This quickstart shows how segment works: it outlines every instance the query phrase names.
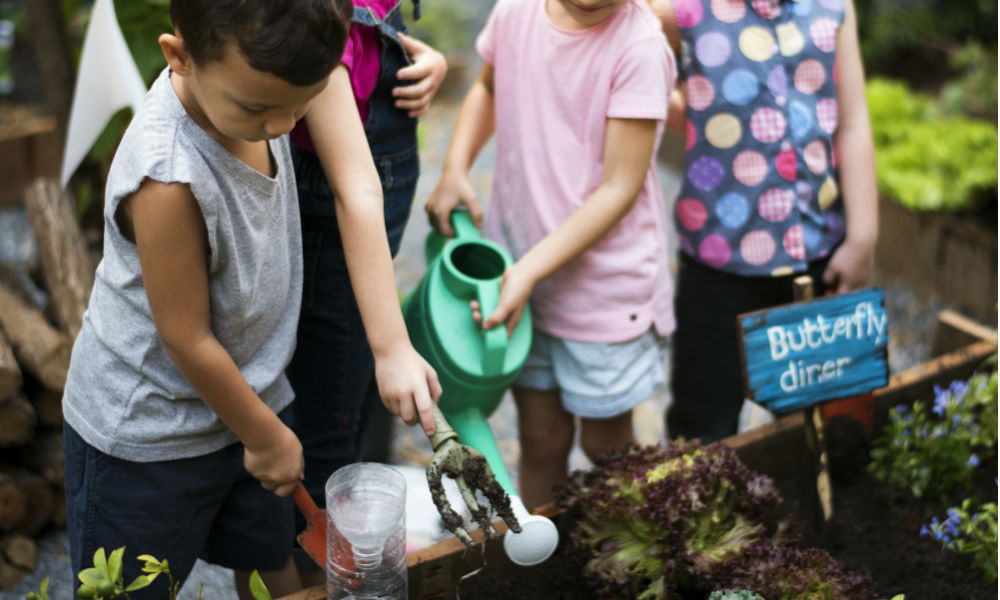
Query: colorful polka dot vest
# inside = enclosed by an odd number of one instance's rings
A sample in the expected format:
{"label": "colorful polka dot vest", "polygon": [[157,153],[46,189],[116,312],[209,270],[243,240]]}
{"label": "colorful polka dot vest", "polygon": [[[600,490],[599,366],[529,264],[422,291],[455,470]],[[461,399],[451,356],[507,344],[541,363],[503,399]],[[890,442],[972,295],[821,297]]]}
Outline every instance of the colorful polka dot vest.
{"label": "colorful polka dot vest", "polygon": [[682,36],[681,76],[687,85],[686,162],[683,185],[674,209],[680,248],[695,259],[714,268],[742,275],[775,276],[804,271],[809,261],[825,256],[844,237],[845,227],[832,142],[837,123],[837,109],[834,62],[837,31],[844,18],[844,0],[675,0],[674,8]]}

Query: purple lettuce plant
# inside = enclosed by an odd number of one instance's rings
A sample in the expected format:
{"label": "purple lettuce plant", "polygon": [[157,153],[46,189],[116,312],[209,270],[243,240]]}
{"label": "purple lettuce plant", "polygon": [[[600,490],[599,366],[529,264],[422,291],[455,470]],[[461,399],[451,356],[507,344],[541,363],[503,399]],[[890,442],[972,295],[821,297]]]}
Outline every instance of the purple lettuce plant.
{"label": "purple lettuce plant", "polygon": [[737,558],[766,535],[761,519],[766,510],[778,505],[780,497],[770,478],[753,472],[740,462],[734,451],[721,443],[703,447],[696,442],[680,442],[668,446],[634,446],[602,456],[592,470],[574,472],[567,483],[557,489],[558,502],[575,518],[576,525],[569,537],[570,549],[585,562],[584,573],[599,595],[654,600],[677,598],[677,589],[698,587],[699,578],[713,572],[717,566]]}
{"label": "purple lettuce plant", "polygon": [[847,570],[826,551],[818,548],[803,548],[769,540],[764,540],[748,549],[740,558],[720,566],[707,578],[714,587],[740,588],[750,590],[770,600],[875,600],[876,596],[872,590],[870,578]]}
{"label": "purple lettuce plant", "polygon": [[633,446],[602,456],[591,470],[571,473],[569,481],[556,489],[557,500],[575,523],[568,536],[570,551],[584,563],[584,575],[599,597],[645,600],[670,600],[720,590],[746,590],[772,600],[809,599],[822,600],[874,600],[868,579],[844,570],[836,560],[820,549],[800,549],[790,544],[784,522],[770,537],[762,521],[766,512],[780,504],[780,496],[772,480],[743,466],[732,449],[720,443],[704,446],[695,441],[652,446]]}

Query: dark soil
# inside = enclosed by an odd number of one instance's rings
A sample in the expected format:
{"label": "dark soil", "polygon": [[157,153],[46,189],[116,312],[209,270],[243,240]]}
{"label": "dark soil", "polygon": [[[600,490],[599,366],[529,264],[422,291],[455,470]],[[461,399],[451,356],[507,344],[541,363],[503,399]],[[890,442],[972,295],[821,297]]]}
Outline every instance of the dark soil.
{"label": "dark soil", "polygon": [[[788,480],[777,479],[785,505],[793,513],[810,517],[799,520],[804,534],[800,545],[821,547],[827,550],[848,569],[871,576],[876,593],[886,598],[902,593],[909,600],[940,600],[953,598],[966,600],[993,599],[998,598],[996,584],[985,583],[979,571],[971,568],[968,557],[943,552],[939,543],[927,536],[921,538],[919,530],[935,516],[944,521],[947,506],[932,500],[893,502],[881,484],[868,476],[866,470],[871,435],[854,420],[836,418],[828,427],[831,473],[834,495],[834,517],[825,534],[818,525],[819,511],[811,479]],[[997,488],[994,478],[997,468],[995,459],[979,469],[980,478],[976,482],[976,495],[984,500],[997,502]]]}
{"label": "dark soil", "polygon": [[[774,478],[784,499],[778,517],[793,513],[803,536],[799,545],[820,547],[828,551],[848,569],[869,576],[878,595],[886,599],[903,592],[907,600],[981,600],[997,598],[996,586],[983,580],[979,571],[972,569],[966,557],[943,553],[936,541],[919,535],[920,528],[934,516],[944,519],[946,507],[935,501],[915,501],[893,504],[878,483],[866,474],[870,436],[856,421],[837,417],[826,427],[834,497],[834,517],[825,534],[820,526],[819,507],[815,492],[815,477],[810,473]],[[585,600],[595,597],[583,580],[580,563],[565,555],[564,547],[568,522],[564,513],[555,519],[563,534],[561,545],[554,557],[542,565],[528,568],[511,566],[501,576],[473,577],[461,585],[460,600],[559,600]],[[983,498],[996,502],[997,488],[993,478],[997,466],[995,462],[979,470],[985,474],[976,486]]]}

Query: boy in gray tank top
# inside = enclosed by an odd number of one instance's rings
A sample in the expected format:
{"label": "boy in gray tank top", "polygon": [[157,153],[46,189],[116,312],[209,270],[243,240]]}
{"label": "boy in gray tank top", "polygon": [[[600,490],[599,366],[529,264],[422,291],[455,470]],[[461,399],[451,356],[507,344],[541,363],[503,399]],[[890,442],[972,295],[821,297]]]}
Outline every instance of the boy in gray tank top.
{"label": "boy in gray tank top", "polygon": [[[287,496],[303,476],[302,445],[280,415],[294,397],[283,372],[292,355],[302,292],[301,234],[294,176],[286,135],[323,87],[343,52],[351,10],[349,0],[171,0],[174,32],[158,38],[168,65],[151,88],[116,152],[106,185],[104,251],[82,329],[75,343],[64,395],[67,515],[74,572],[86,568],[97,547],[110,551],[125,545],[124,580],[128,583],[140,574],[139,553],[168,559],[174,579],[183,583],[198,556],[235,570],[240,597],[249,598],[249,574],[257,568],[276,598],[299,588],[290,555],[294,511]],[[162,598],[168,594],[162,577],[149,587],[129,594],[134,598]]]}

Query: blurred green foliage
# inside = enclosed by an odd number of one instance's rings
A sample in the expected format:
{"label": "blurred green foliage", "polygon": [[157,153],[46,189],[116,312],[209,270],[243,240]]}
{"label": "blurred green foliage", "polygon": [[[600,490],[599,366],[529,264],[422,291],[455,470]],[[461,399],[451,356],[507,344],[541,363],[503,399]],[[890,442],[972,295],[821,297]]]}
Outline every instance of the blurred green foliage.
{"label": "blurred green foliage", "polygon": [[[464,1],[446,0],[421,0],[422,17],[416,21],[407,18],[407,26],[410,34],[445,54],[449,54],[466,50],[470,48],[478,28],[474,23],[475,15],[470,3]],[[404,16],[410,17],[407,11]]]}
{"label": "blurred green foliage", "polygon": [[945,82],[940,91],[940,103],[945,114],[963,114],[983,118],[992,118],[995,122],[997,115],[997,80],[998,68],[996,44],[990,49],[980,42],[972,41],[950,55],[949,63],[958,76]]}
{"label": "blurred green foliage", "polygon": [[901,55],[944,48],[953,45],[962,46],[968,41],[996,42],[998,9],[996,0],[962,0],[954,3],[944,0],[855,0],[861,50],[867,66],[891,60]]}
{"label": "blurred green foliage", "polygon": [[905,80],[911,88],[942,96],[942,109],[949,114],[963,113],[970,116],[997,121],[997,30],[998,6],[996,0],[964,0],[957,2],[942,0],[855,0],[860,44],[865,68],[869,75],[877,75]]}
{"label": "blurred green foliage", "polygon": [[976,211],[986,202],[997,203],[997,184],[998,140],[996,123],[944,114],[930,97],[912,92],[901,82],[872,77],[867,84],[867,96],[876,151],[877,176],[880,190],[911,210],[924,211],[942,210],[957,211]]}

